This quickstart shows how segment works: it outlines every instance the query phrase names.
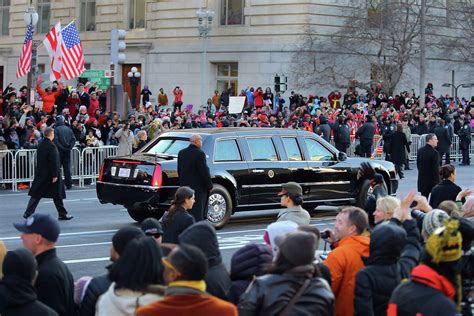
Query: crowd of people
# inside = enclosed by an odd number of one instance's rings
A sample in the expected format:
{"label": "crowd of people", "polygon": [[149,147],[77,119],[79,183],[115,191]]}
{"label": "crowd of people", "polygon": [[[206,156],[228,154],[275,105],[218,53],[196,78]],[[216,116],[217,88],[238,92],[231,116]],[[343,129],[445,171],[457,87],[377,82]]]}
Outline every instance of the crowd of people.
{"label": "crowd of people", "polygon": [[[339,316],[366,315],[472,315],[474,304],[474,255],[471,248],[474,237],[474,198],[470,189],[462,189],[455,185],[455,168],[443,165],[439,170],[443,181],[434,187],[429,201],[414,190],[399,198],[383,195],[377,198],[374,214],[355,206],[342,207],[336,217],[333,228],[320,232],[316,226],[310,225],[310,215],[300,206],[304,203],[301,186],[293,182],[283,184],[280,192],[282,209],[275,222],[267,226],[262,237],[265,243],[249,243],[232,254],[229,272],[223,262],[215,229],[206,221],[195,221],[191,211],[195,202],[194,190],[184,186],[178,189],[170,208],[160,220],[148,217],[139,227],[132,225],[122,227],[111,237],[110,262],[101,276],[84,276],[75,281],[67,266],[57,257],[56,246],[60,233],[58,221],[50,215],[36,213],[13,226],[21,233],[24,248],[7,251],[0,241],[0,315],[139,315],[335,315]],[[362,170],[362,176],[370,178],[374,191],[378,181],[372,172]],[[328,243],[332,251],[321,254],[320,242]],[[450,194],[440,194],[448,186]]]}
{"label": "crowd of people", "polygon": [[[339,91],[332,91],[328,96],[316,95],[304,96],[293,91],[287,100],[279,93],[272,92],[271,88],[251,87],[241,90],[239,95],[245,97],[244,107],[241,114],[228,114],[229,97],[235,94],[231,89],[220,92],[216,91],[208,100],[207,104],[199,107],[183,103],[185,96],[182,88],[178,86],[173,89],[170,98],[161,87],[154,104],[150,103],[152,91],[146,85],[141,92],[141,103],[125,118],[116,113],[107,111],[106,94],[93,83],[79,83],[75,89],[70,89],[57,82],[43,89],[44,83],[39,76],[37,87],[38,101],[33,105],[28,104],[27,86],[23,86],[18,90],[11,85],[6,86],[0,99],[0,149],[36,148],[45,128],[62,124],[73,130],[74,146],[120,145],[119,153],[126,154],[139,149],[161,132],[171,129],[224,127],[277,127],[301,129],[317,133],[329,141],[332,137],[338,150],[345,152],[353,139],[358,138],[360,142],[356,154],[370,158],[374,135],[380,135],[383,139],[383,150],[387,159],[407,167],[406,155],[412,134],[422,135],[432,132],[436,133],[440,142],[439,151],[446,156],[446,163],[450,162],[449,149],[453,135],[459,135],[461,150],[469,151],[471,131],[474,126],[474,96],[469,100],[464,98],[456,99],[448,95],[436,97],[431,83],[425,90],[425,106],[421,107],[418,98],[411,92],[405,91],[393,96],[383,94],[378,86],[364,94],[359,94],[356,89],[348,89],[343,96]],[[396,131],[405,133],[406,142],[398,135]],[[469,154],[463,158],[463,164],[469,164]]]}

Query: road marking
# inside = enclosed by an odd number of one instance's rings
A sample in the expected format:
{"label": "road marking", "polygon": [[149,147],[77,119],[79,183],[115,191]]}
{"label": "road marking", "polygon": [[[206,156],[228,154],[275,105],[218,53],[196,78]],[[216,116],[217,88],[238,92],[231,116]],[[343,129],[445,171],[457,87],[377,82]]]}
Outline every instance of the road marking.
{"label": "road marking", "polygon": [[91,243],[77,244],[63,245],[59,245],[55,247],[57,248],[70,248],[79,247],[90,246],[105,245],[112,244],[112,242],[99,242],[97,243]]}
{"label": "road marking", "polygon": [[[77,190],[70,190],[66,191],[67,193],[68,194],[72,193],[93,192],[97,190],[95,189],[79,189]],[[28,192],[24,192],[26,193],[12,193],[0,194],[0,196],[19,196],[23,196],[28,195]]]}
{"label": "road marking", "polygon": [[[65,233],[58,235],[61,237],[73,236],[86,235],[102,234],[109,233],[113,233],[117,231],[118,230],[100,230],[98,231],[93,231],[81,232]],[[9,240],[18,240],[20,239],[19,235],[18,237],[0,237],[0,240],[4,241]]]}
{"label": "road marking", "polygon": [[108,257],[100,257],[98,258],[80,259],[71,260],[67,260],[63,261],[64,263],[69,264],[83,263],[98,262],[104,261],[108,261],[111,259]]}

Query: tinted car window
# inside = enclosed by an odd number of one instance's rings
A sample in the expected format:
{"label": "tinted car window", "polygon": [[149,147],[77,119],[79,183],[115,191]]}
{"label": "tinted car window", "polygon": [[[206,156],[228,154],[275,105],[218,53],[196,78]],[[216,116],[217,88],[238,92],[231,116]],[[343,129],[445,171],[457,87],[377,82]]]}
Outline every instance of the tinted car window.
{"label": "tinted car window", "polygon": [[188,140],[180,139],[160,139],[154,146],[147,150],[148,153],[157,154],[164,154],[176,156],[178,155],[179,151],[189,146],[189,142]]}
{"label": "tinted car window", "polygon": [[288,160],[293,161],[300,161],[302,160],[302,156],[299,148],[297,142],[296,138],[295,138],[286,137],[282,138],[284,145],[288,158]]}
{"label": "tinted car window", "polygon": [[215,160],[216,162],[221,161],[241,161],[241,157],[236,140],[232,139],[228,140],[224,140],[218,141],[216,142],[215,155]]}
{"label": "tinted car window", "polygon": [[333,154],[317,141],[313,139],[307,138],[305,138],[305,142],[310,156],[310,160],[313,161],[331,161],[333,158]]}
{"label": "tinted car window", "polygon": [[273,142],[271,138],[248,138],[247,141],[249,146],[253,161],[277,161],[278,159],[276,151]]}

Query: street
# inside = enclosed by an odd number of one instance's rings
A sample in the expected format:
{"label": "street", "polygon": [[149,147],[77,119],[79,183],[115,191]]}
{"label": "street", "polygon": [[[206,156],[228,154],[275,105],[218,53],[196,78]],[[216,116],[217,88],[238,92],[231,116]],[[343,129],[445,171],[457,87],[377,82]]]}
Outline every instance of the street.
{"label": "street", "polygon": [[[66,208],[75,218],[71,221],[60,223],[62,232],[57,245],[59,257],[67,263],[75,279],[85,275],[96,276],[105,273],[105,268],[109,263],[109,251],[112,235],[120,227],[134,223],[123,207],[108,204],[104,205],[100,204],[96,197],[95,188],[91,186],[84,189],[74,187],[72,191],[67,191]],[[242,212],[234,215],[230,223],[217,233],[224,262],[228,268],[232,254],[239,248],[250,242],[263,242],[263,233],[266,226],[275,220],[278,209],[268,211]],[[6,243],[8,250],[23,246],[19,234],[12,225],[13,222],[22,220],[22,216],[28,201],[27,191],[19,193],[13,193],[9,191],[0,191],[2,219],[0,226],[0,239]],[[312,212],[312,224],[317,226],[321,231],[332,226],[336,212],[334,208],[321,207]],[[474,189],[474,166],[462,167],[456,163],[457,175],[456,183],[463,188],[469,187]],[[407,192],[412,188],[416,188],[417,174],[416,170],[405,171],[405,178],[400,181],[398,194]],[[36,212],[49,213],[56,217],[57,214],[52,200],[43,199]],[[320,243],[320,249],[324,248],[324,242]],[[414,167],[413,161],[410,166]]]}

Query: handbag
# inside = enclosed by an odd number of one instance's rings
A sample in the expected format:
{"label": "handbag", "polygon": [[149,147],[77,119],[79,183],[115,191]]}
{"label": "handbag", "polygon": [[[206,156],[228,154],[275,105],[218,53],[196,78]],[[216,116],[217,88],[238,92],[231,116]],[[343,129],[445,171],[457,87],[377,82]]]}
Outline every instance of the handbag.
{"label": "handbag", "polygon": [[301,296],[305,290],[309,285],[311,281],[311,279],[307,278],[297,292],[295,294],[293,297],[286,306],[279,314],[279,316],[287,316],[293,307],[294,305]]}

